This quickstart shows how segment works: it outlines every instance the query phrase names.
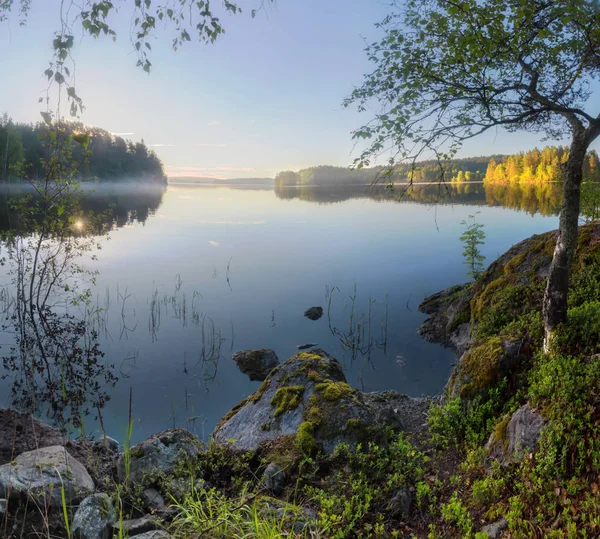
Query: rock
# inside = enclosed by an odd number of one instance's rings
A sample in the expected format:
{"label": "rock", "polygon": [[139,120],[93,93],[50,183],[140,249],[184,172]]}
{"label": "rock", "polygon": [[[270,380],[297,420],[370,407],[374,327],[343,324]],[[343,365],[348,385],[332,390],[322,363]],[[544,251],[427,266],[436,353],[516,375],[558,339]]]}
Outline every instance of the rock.
{"label": "rock", "polygon": [[234,353],[232,357],[236,363],[241,372],[249,376],[250,380],[255,381],[263,381],[273,369],[279,365],[279,360],[275,352],[269,349],[261,349],[259,350],[245,350]]}
{"label": "rock", "polygon": [[194,491],[202,491],[206,489],[206,482],[202,479],[197,479],[193,482],[188,478],[172,478],[165,483],[162,490],[171,496],[178,500],[182,500]]}
{"label": "rock", "polygon": [[133,537],[148,531],[156,530],[157,524],[156,518],[150,515],[146,515],[141,518],[123,521],[122,523],[118,521],[114,523],[113,528],[116,530],[122,529],[124,537]]}
{"label": "rock", "polygon": [[323,308],[319,306],[313,306],[305,311],[304,316],[309,319],[313,321],[319,320],[323,315]]}
{"label": "rock", "polygon": [[[401,408],[409,402],[413,414],[418,409],[422,412],[428,407],[428,402],[399,396],[393,392],[373,395],[355,390],[348,385],[339,362],[321,350],[296,354],[271,373],[255,393],[241,402],[221,420],[213,435],[215,442],[230,445],[241,450],[257,450],[262,444],[274,442],[283,436],[296,436],[295,443],[301,451],[311,451],[318,443],[326,453],[332,453],[336,445],[344,441],[353,447],[357,442],[370,441],[385,442],[384,428],[391,413],[394,427],[402,426],[402,419],[410,415],[400,410],[394,411],[395,407]],[[423,413],[417,413],[421,425],[426,421]]]}
{"label": "rock", "polygon": [[304,350],[318,346],[316,343],[306,343],[308,344],[298,345],[295,347],[299,350]]}
{"label": "rock", "polygon": [[17,456],[25,452],[51,446],[63,445],[64,439],[59,430],[45,424],[32,416],[28,414],[23,414],[13,410],[7,409],[0,409],[0,464],[4,464],[10,462]]}
{"label": "rock", "polygon": [[452,287],[425,298],[419,306],[419,311],[431,316],[419,327],[419,333],[427,341],[441,344],[454,350],[458,356],[462,355],[469,347],[472,341],[471,336],[470,315],[470,302],[474,294],[474,287],[465,284]]}
{"label": "rock", "polygon": [[68,504],[76,504],[94,492],[95,485],[92,479],[82,464],[69,455],[63,446],[52,446],[20,454],[13,462],[0,466],[0,497],[5,498],[15,495],[37,499],[42,498],[48,505],[57,507],[62,505],[61,489],[63,485],[66,499]]}
{"label": "rock", "polygon": [[307,527],[315,524],[317,520],[317,514],[311,509],[289,504],[285,502],[272,498],[263,498],[256,501],[259,511],[263,518],[275,521],[279,524],[284,524],[284,527],[293,530],[294,533],[301,534],[305,531]]}
{"label": "rock", "polygon": [[119,451],[119,442],[109,436],[103,435],[99,440],[94,441],[92,446],[94,450],[99,451],[104,451],[113,453]]}
{"label": "rock", "polygon": [[399,489],[394,496],[388,503],[389,508],[392,514],[399,516],[401,518],[405,519],[409,517],[412,506],[413,497],[410,491],[407,487],[402,487],[404,488]]}
{"label": "rock", "polygon": [[77,539],[112,539],[112,526],[116,518],[115,510],[109,497],[105,493],[95,494],[84,499],[79,506],[75,514],[72,524],[72,530],[73,536]]}
{"label": "rock", "polygon": [[[179,462],[191,459],[199,454],[201,450],[201,443],[195,436],[185,429],[171,429],[151,436],[145,440],[137,444],[130,449],[130,473],[129,480],[138,485],[147,486],[154,483],[158,476],[166,476],[172,474]],[[121,481],[126,480],[125,457],[120,455],[117,465],[118,476]]]}
{"label": "rock", "polygon": [[513,370],[522,361],[521,352],[521,342],[511,341],[497,337],[491,337],[473,345],[461,356],[450,377],[447,387],[448,394],[454,398],[459,397],[465,400],[470,400],[485,393],[489,388],[493,387]]}
{"label": "rock", "polygon": [[2,515],[6,513],[7,509],[7,500],[5,499],[0,499],[0,515]]}
{"label": "rock", "polygon": [[163,497],[156,489],[152,488],[146,488],[142,493],[142,500],[145,508],[153,512],[162,513],[168,511],[168,508]]}
{"label": "rock", "polygon": [[287,479],[284,471],[277,463],[270,463],[265,470],[263,477],[265,487],[269,492],[275,496],[279,495],[284,489]]}
{"label": "rock", "polygon": [[517,410],[510,418],[506,418],[500,422],[491,436],[486,446],[491,457],[497,459],[501,464],[506,465],[519,462],[525,455],[536,451],[540,434],[545,424],[544,418],[527,404]]}
{"label": "rock", "polygon": [[155,530],[149,531],[135,536],[136,539],[173,539],[170,534],[162,530]]}
{"label": "rock", "polygon": [[487,533],[488,539],[500,539],[503,533],[508,527],[508,522],[505,518],[497,522],[484,526],[481,530],[482,533]]}

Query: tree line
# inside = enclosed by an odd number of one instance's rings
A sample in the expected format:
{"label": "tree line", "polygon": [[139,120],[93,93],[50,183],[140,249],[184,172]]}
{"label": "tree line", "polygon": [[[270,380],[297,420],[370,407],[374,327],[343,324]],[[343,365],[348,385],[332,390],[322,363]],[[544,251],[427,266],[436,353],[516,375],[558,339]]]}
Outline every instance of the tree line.
{"label": "tree line", "polygon": [[[413,165],[408,163],[395,165],[393,169],[389,170],[385,167],[353,168],[330,166],[321,166],[311,167],[297,171],[283,171],[278,173],[275,178],[276,187],[291,186],[320,185],[364,185],[380,181],[384,183],[407,183],[411,181],[418,183],[429,183],[441,180],[456,182],[482,181],[489,163],[492,157],[488,156],[481,156],[448,161],[426,160]],[[498,159],[504,156],[492,156]]]}
{"label": "tree line", "polygon": [[[144,141],[136,142],[124,139],[98,127],[87,126],[82,123],[62,121],[59,126],[66,134],[85,144],[73,144],[73,159],[79,163],[79,174],[81,179],[97,178],[103,180],[142,179],[153,182],[167,183],[163,165],[157,155],[145,145]],[[40,122],[35,124],[15,123],[5,113],[0,119],[0,181],[6,181],[11,178],[26,178],[38,180],[47,175],[48,151],[47,137],[49,132],[46,123]]]}
{"label": "tree line", "polygon": [[[549,182],[558,182],[563,180],[564,170],[569,157],[569,149],[565,146],[548,146],[541,150],[535,148],[530,151],[504,157],[502,160],[491,159],[488,166],[484,180],[485,183],[502,184],[516,183],[527,184],[543,184]],[[583,161],[583,181],[589,181],[596,182],[600,181],[600,162],[596,150],[590,150]]]}

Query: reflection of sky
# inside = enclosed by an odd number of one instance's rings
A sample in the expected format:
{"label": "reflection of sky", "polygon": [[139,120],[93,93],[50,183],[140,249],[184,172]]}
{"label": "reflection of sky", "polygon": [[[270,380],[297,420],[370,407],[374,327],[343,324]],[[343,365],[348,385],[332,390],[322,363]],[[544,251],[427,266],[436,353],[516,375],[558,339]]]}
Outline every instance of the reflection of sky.
{"label": "reflection of sky", "polygon": [[[380,35],[373,25],[387,14],[387,3],[370,0],[281,0],[251,21],[248,8],[259,1],[244,2],[245,16],[223,18],[228,33],[211,47],[192,43],[173,53],[169,34],[159,31],[160,39],[152,41],[154,70],[149,77],[136,67],[129,36],[129,16],[124,4],[116,21],[119,38],[115,45],[108,38],[76,40],[77,89],[87,105],[82,121],[137,140],[143,139],[157,151],[172,176],[249,177],[273,176],[277,171],[321,164],[348,165],[357,154],[349,133],[372,118],[341,107],[341,102],[371,69],[363,48]],[[10,84],[0,85],[1,108],[20,121],[39,121],[38,99],[47,86],[43,73],[50,58],[53,31],[59,27],[59,0],[34,1],[28,25],[22,29],[16,20],[0,25],[0,70],[10,74]],[[492,131],[466,144],[464,155],[485,155],[523,151],[541,143],[541,136]]]}
{"label": "reflection of sky", "polygon": [[[423,297],[467,279],[458,238],[464,229],[459,223],[479,209],[478,220],[485,224],[487,236],[484,252],[489,261],[528,235],[555,228],[557,220],[499,208],[464,206],[432,206],[359,199],[323,206],[299,200],[278,200],[272,190],[239,190],[169,186],[157,216],[111,233],[111,239],[104,242],[95,268],[100,271],[95,295],[102,307],[109,294],[108,334],[100,333],[106,358],[121,370],[121,380],[103,416],[110,435],[121,437],[125,428],[130,386],[133,394],[136,439],[172,425],[184,426],[186,417],[198,416],[196,432],[209,434],[220,417],[257,387],[238,371],[231,360],[231,351],[248,348],[274,348],[282,361],[295,353],[297,344],[317,343],[343,362],[349,381],[359,388],[362,380],[366,390],[393,389],[415,395],[440,392],[446,381],[454,358],[448,351],[420,339],[416,330],[425,317],[416,310]],[[374,369],[360,357],[355,363],[328,329],[327,315],[315,323],[301,316],[313,304],[327,308],[326,287],[337,287],[332,300],[332,324],[345,332],[354,285],[357,291],[357,313],[367,313],[370,299],[374,300],[372,330],[379,337],[386,296],[389,308],[389,345],[386,356],[377,348],[373,354]],[[202,328],[191,320],[194,310],[211,318],[225,340],[216,380],[206,387],[201,378]],[[153,343],[148,326],[152,293],[163,303],[156,339]],[[170,304],[174,295],[180,308],[185,295],[187,321],[185,328]],[[209,319],[205,320],[205,347],[211,330]],[[123,322],[135,331],[120,333]]]}

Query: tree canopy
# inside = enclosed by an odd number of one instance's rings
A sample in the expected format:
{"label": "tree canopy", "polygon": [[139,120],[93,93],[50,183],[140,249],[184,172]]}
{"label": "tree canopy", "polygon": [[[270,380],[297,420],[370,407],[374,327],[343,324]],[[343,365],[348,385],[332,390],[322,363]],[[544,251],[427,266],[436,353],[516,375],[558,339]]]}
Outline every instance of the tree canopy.
{"label": "tree canopy", "polygon": [[522,129],[560,138],[574,126],[600,131],[600,117],[583,109],[592,92],[590,81],[600,76],[600,13],[596,4],[583,0],[565,2],[508,0],[407,0],[403,9],[395,9],[379,26],[386,33],[382,40],[369,46],[367,52],[376,67],[346,101],[346,105],[357,104],[360,110],[365,110],[375,101],[379,108],[374,120],[355,132],[355,137],[369,139],[371,144],[358,160],[359,165],[367,165],[376,156],[389,149],[395,150],[389,164],[408,159],[417,159],[429,151],[435,155],[452,155],[463,142],[495,127],[503,127],[514,132]]}

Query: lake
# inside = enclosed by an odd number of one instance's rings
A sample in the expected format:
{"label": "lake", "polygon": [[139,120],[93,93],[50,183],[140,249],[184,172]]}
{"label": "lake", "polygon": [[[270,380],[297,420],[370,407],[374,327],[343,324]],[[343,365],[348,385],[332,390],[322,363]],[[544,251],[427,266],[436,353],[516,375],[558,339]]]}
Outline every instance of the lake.
{"label": "lake", "polygon": [[[166,190],[150,191],[134,186],[97,185],[86,203],[92,207],[113,204],[120,209],[110,238],[102,240],[97,262],[89,264],[100,272],[93,291],[95,303],[104,310],[104,322],[99,326],[100,346],[120,378],[102,414],[107,434],[122,439],[126,431],[130,392],[133,405],[134,441],[173,426],[187,427],[206,439],[220,418],[259,386],[240,372],[230,356],[241,349],[273,348],[282,361],[297,352],[297,345],[316,344],[342,362],[350,385],[369,391],[393,390],[415,396],[441,393],[455,360],[451,352],[421,339],[416,331],[425,318],[417,309],[424,297],[468,279],[459,238],[465,227],[460,223],[477,212],[477,221],[485,225],[486,242],[482,249],[487,264],[523,238],[558,227],[556,188],[486,189],[481,185],[463,185],[442,191],[432,186],[399,199],[382,190],[371,193],[366,185],[349,188],[266,188],[210,186],[170,183]],[[311,306],[322,306],[326,314],[316,322],[302,315]],[[91,418],[85,429],[98,429]]]}

